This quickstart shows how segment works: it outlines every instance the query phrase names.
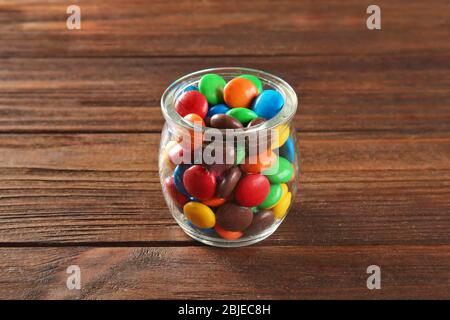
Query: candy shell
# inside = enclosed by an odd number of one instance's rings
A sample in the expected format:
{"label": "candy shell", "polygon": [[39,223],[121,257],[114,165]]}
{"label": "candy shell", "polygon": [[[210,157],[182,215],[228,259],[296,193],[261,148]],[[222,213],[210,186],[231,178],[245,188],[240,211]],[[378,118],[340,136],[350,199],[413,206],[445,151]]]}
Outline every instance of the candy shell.
{"label": "candy shell", "polygon": [[245,146],[242,144],[237,144],[235,152],[236,154],[235,164],[238,165],[244,160],[245,156]]}
{"label": "candy shell", "polygon": [[273,149],[279,148],[281,146],[286,142],[289,137],[290,131],[289,126],[285,125],[279,125],[273,129],[273,137],[271,147]]}
{"label": "candy shell", "polygon": [[231,203],[226,203],[219,207],[216,213],[216,223],[226,230],[231,231],[242,231],[246,229],[251,223],[253,218],[253,213],[251,208],[239,206],[235,204]]}
{"label": "candy shell", "polygon": [[193,90],[182,93],[178,98],[175,103],[175,108],[179,115],[183,117],[191,113],[194,113],[198,115],[202,118],[206,116],[208,109],[208,103],[205,97],[200,92]]}
{"label": "candy shell", "polygon": [[216,74],[206,74],[200,79],[199,86],[199,90],[206,98],[209,104],[214,105],[223,102],[223,90],[227,82],[220,76]]}
{"label": "candy shell", "polygon": [[212,117],[213,115],[220,114],[225,114],[231,109],[224,104],[218,104],[213,106],[208,110],[207,117]]}
{"label": "candy shell", "polygon": [[185,204],[183,208],[183,211],[187,219],[194,225],[199,228],[211,228],[215,226],[216,222],[215,214],[209,207],[201,203],[192,201]]}
{"label": "candy shell", "polygon": [[257,76],[251,75],[246,74],[244,75],[238,76],[241,78],[245,78],[253,82],[257,88],[258,92],[258,94],[262,92],[263,91],[263,87],[262,83],[259,78],[255,77]]}
{"label": "candy shell", "polygon": [[194,91],[199,91],[197,86],[191,85],[189,86],[188,86],[185,88],[184,88],[183,92]]}
{"label": "candy shell", "polygon": [[256,126],[265,122],[267,121],[263,118],[258,117],[250,121],[247,125],[248,128],[254,126]]}
{"label": "candy shell", "polygon": [[258,116],[266,119],[270,119],[274,117],[282,108],[284,104],[284,99],[282,95],[278,91],[274,90],[264,90],[254,101],[252,109]]}
{"label": "candy shell", "polygon": [[277,205],[273,207],[273,209],[274,215],[276,219],[281,219],[285,216],[290,205],[291,204],[292,196],[291,192],[288,192],[277,204]]}
{"label": "candy shell", "polygon": [[240,179],[242,174],[239,168],[240,167],[233,167],[226,172],[217,187],[217,191],[215,197],[220,198],[228,198],[231,194],[235,188]]}
{"label": "candy shell", "polygon": [[203,201],[203,205],[204,204],[210,207],[218,207],[224,204],[226,200],[223,198],[214,198],[210,199]]}
{"label": "candy shell", "polygon": [[228,115],[224,114],[217,114],[213,116],[212,116],[210,121],[211,127],[221,129],[234,129],[243,128],[243,126],[240,121]]}
{"label": "candy shell", "polygon": [[227,83],[223,90],[224,99],[227,105],[232,108],[249,108],[253,100],[258,94],[258,90],[254,83],[251,81],[242,77],[238,77],[231,80]]}
{"label": "candy shell", "polygon": [[186,170],[183,175],[183,184],[187,192],[194,197],[202,201],[207,200],[213,197],[216,191],[216,177],[201,165],[194,165]]}
{"label": "candy shell", "polygon": [[178,190],[176,186],[175,187],[174,179],[171,175],[170,177],[167,177],[164,181],[164,183],[166,190],[171,198],[178,207],[182,207],[188,202],[188,198]]}
{"label": "candy shell", "polygon": [[259,233],[263,231],[272,225],[275,220],[274,214],[273,211],[269,210],[262,210],[256,213],[255,212],[251,225],[244,231],[248,235],[254,235]]}
{"label": "candy shell", "polygon": [[219,236],[227,240],[236,240],[243,236],[244,234],[243,232],[239,231],[229,231],[222,228],[218,225],[216,225],[215,228],[215,230]]}
{"label": "candy shell", "polygon": [[238,184],[235,190],[235,198],[238,203],[243,206],[250,207],[257,206],[262,203],[267,196],[270,190],[270,184],[268,179],[264,175],[258,174],[249,174],[241,179]]}
{"label": "candy shell", "polygon": [[194,113],[190,113],[183,117],[185,120],[195,125],[197,125],[201,127],[204,127],[205,125],[203,118],[198,115]]}
{"label": "candy shell", "polygon": [[276,184],[289,182],[293,174],[293,168],[290,162],[284,158],[279,156],[278,161],[278,167],[276,171],[277,172],[271,172],[271,174],[267,174],[267,178],[269,179],[270,183]]}
{"label": "candy shell", "polygon": [[196,226],[190,221],[188,219],[187,223],[188,225],[197,230],[203,233],[208,235],[212,235],[216,233],[214,228],[200,228]]}
{"label": "candy shell", "polygon": [[251,109],[245,108],[234,108],[229,110],[226,114],[240,121],[244,126],[248,124],[249,122],[258,117],[255,112],[254,113]]}
{"label": "candy shell", "polygon": [[280,185],[281,184],[271,184],[269,193],[265,199],[258,207],[261,208],[265,209],[273,207],[281,198],[282,194],[282,189]]}
{"label": "candy shell", "polygon": [[251,156],[246,158],[244,162],[240,166],[241,170],[247,173],[260,173],[270,168],[276,164],[277,159],[277,155],[270,149],[257,155]]}
{"label": "candy shell", "polygon": [[184,146],[179,143],[177,143],[172,146],[170,146],[170,148],[167,152],[169,161],[175,165],[184,164],[188,164],[192,162],[192,151],[190,147],[188,146]]}
{"label": "candy shell", "polygon": [[188,197],[190,197],[192,196],[188,193],[183,184],[183,176],[185,172],[190,166],[191,165],[187,165],[181,164],[179,165],[177,165],[173,173],[174,181],[174,183],[177,189],[183,194]]}
{"label": "candy shell", "polygon": [[290,162],[294,162],[295,156],[295,148],[292,137],[289,137],[284,144],[280,147],[279,151],[279,155],[285,158]]}

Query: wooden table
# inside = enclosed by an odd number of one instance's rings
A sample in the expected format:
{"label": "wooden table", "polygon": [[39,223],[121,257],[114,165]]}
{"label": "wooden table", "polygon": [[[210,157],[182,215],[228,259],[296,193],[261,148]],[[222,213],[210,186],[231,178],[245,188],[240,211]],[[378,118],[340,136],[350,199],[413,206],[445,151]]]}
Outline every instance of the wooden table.
{"label": "wooden table", "polygon": [[[382,30],[366,29],[367,7],[373,1],[172,1],[10,1],[0,0],[0,297],[36,299],[175,298],[299,299],[314,298],[450,298],[450,3],[446,1],[375,1],[382,9]],[[160,95],[171,82],[190,71],[219,66],[244,66],[266,70],[287,80],[299,94],[301,103],[295,121],[301,145],[301,188],[293,210],[277,232],[259,245],[236,249],[209,248],[188,238],[174,222],[162,198],[157,165],[158,146],[163,122],[159,104]],[[81,9],[81,30],[66,30],[67,5],[78,4]],[[81,290],[68,290],[66,267],[77,264],[81,270]],[[381,267],[381,290],[369,290],[366,286],[368,265]]]}

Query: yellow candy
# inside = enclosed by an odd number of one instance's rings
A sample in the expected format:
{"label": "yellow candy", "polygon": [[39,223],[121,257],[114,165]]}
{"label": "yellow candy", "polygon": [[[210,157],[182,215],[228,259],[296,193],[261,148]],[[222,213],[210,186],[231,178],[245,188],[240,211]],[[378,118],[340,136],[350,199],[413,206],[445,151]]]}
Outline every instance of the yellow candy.
{"label": "yellow candy", "polygon": [[266,209],[271,209],[273,208],[285,197],[288,192],[288,188],[287,184],[283,183],[281,185],[280,183],[281,190],[282,188],[282,193],[279,200],[272,206]]}
{"label": "yellow candy", "polygon": [[275,138],[271,147],[273,149],[279,148],[281,146],[286,142],[289,136],[290,132],[289,126],[287,125],[280,125],[273,129],[275,132],[276,133]]}
{"label": "yellow candy", "polygon": [[216,220],[214,212],[207,206],[201,203],[192,201],[185,204],[183,208],[183,211],[186,217],[191,223],[200,228],[211,228],[215,226]]}
{"label": "yellow candy", "polygon": [[288,192],[285,197],[281,199],[273,209],[273,212],[276,219],[281,219],[285,216],[288,209],[291,203],[291,200],[292,196],[291,192]]}

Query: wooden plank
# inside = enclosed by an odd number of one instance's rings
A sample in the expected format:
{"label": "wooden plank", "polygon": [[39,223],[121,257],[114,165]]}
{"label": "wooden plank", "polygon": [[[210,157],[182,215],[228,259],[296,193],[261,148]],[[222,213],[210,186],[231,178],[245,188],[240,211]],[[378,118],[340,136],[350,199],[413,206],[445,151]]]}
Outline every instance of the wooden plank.
{"label": "wooden plank", "polygon": [[[274,247],[238,249],[217,249],[202,247],[153,248],[149,247],[125,248],[0,248],[0,299],[150,299],[165,298],[186,299],[200,298],[207,299],[391,299],[395,298],[428,299],[450,299],[450,246],[393,246],[309,247]],[[77,264],[81,270],[81,290],[68,290],[66,286],[66,267]],[[366,286],[367,277],[366,268],[375,264],[381,267],[381,290],[368,290]]]}
{"label": "wooden plank", "polygon": [[354,0],[342,2],[337,0],[324,2],[251,0],[243,2],[238,0],[220,1],[157,1],[133,0],[73,1],[69,4],[78,4],[81,9],[81,30],[67,30],[66,25],[68,2],[24,0],[15,2],[0,1],[0,57],[66,57],[89,56],[94,57],[129,56],[215,56],[258,55],[369,54],[377,53],[449,51],[450,23],[448,16],[450,5],[446,0],[418,1],[410,4],[400,0],[384,0],[376,1],[382,10],[382,30],[370,31],[366,28],[367,8],[373,2]]}
{"label": "wooden plank", "polygon": [[342,57],[322,57],[217,58],[93,59],[0,59],[0,132],[160,132],[163,122],[159,102],[162,93],[170,83],[184,74],[205,68],[234,65],[239,65],[266,70],[282,77],[292,85],[300,97],[300,106],[295,122],[300,131],[399,131],[420,133],[426,131],[450,131],[450,72],[450,54],[409,54]]}
{"label": "wooden plank", "polygon": [[[0,242],[5,244],[48,243],[62,243],[171,242],[181,244],[191,242],[175,224],[164,203],[161,192],[157,167],[157,151],[160,138],[158,134],[81,134],[77,135],[0,135]],[[419,136],[401,134],[339,133],[305,133],[300,135],[301,165],[301,185],[294,209],[280,228],[265,244],[295,244],[306,245],[414,243],[429,244],[450,244],[450,135],[437,133]]]}

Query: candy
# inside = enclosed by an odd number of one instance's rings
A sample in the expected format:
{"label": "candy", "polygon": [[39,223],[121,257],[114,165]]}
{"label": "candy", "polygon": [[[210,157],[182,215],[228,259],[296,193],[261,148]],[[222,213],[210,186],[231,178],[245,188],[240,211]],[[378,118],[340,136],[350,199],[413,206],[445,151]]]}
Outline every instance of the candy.
{"label": "candy", "polygon": [[284,158],[279,156],[278,161],[278,167],[276,171],[277,172],[271,172],[271,174],[268,174],[267,177],[271,183],[275,184],[280,183],[285,183],[289,182],[293,174],[293,168],[290,162]]}
{"label": "candy", "polygon": [[185,120],[195,125],[197,125],[201,127],[204,127],[205,125],[204,120],[198,115],[194,113],[190,113],[183,117]]}
{"label": "candy", "polygon": [[250,127],[258,125],[267,121],[263,118],[258,117],[254,119],[247,124],[247,127]]}
{"label": "candy", "polygon": [[235,199],[240,205],[248,207],[257,206],[262,203],[267,196],[270,190],[270,184],[268,179],[264,176],[260,174],[249,174],[241,179],[238,184],[235,190]]}
{"label": "candy", "polygon": [[175,108],[179,115],[183,117],[191,113],[194,113],[198,115],[202,118],[206,116],[208,109],[208,103],[205,97],[200,92],[193,90],[183,93],[175,102]]}
{"label": "candy", "polygon": [[169,195],[178,207],[183,207],[186,202],[188,202],[188,198],[179,191],[175,185],[173,176],[168,176],[164,181],[165,188]]}
{"label": "candy", "polygon": [[185,204],[183,208],[183,211],[187,219],[194,225],[199,228],[211,228],[215,226],[216,222],[216,218],[214,212],[207,206],[201,203],[192,201]]}
{"label": "candy", "polygon": [[227,83],[223,90],[224,99],[227,105],[232,108],[236,108],[240,107],[245,108],[249,108],[253,100],[258,94],[258,90],[254,83],[247,79],[238,77],[233,79]]}
{"label": "candy", "polygon": [[282,95],[278,91],[274,90],[264,90],[254,101],[252,109],[258,116],[266,119],[270,119],[276,115],[280,111],[284,104],[284,100]]}
{"label": "candy", "polygon": [[189,146],[184,147],[184,146],[179,143],[174,144],[167,147],[171,147],[167,150],[168,160],[169,158],[170,162],[176,165],[178,164],[189,163],[192,161],[192,151]]}
{"label": "candy", "polygon": [[216,215],[216,223],[226,230],[231,231],[242,231],[246,229],[251,223],[253,218],[253,213],[251,209],[247,207],[238,206],[232,203],[226,203],[218,208]]}
{"label": "candy", "polygon": [[294,140],[290,137],[289,137],[284,144],[280,147],[279,151],[279,155],[285,158],[290,162],[294,162],[295,156],[295,147],[293,141]]}
{"label": "candy", "polygon": [[208,110],[207,117],[212,117],[213,115],[220,114],[225,114],[231,109],[224,104],[218,104],[213,106]]}
{"label": "candy", "polygon": [[212,115],[210,122],[211,126],[215,128],[222,129],[234,129],[243,128],[243,126],[240,121],[228,115],[222,114],[217,114],[213,116]]}
{"label": "candy", "polygon": [[219,236],[227,240],[236,240],[243,236],[245,234],[242,232],[238,231],[232,232],[234,231],[228,231],[222,228],[218,225],[216,225],[215,228],[215,230]]}
{"label": "candy", "polygon": [[277,202],[281,199],[282,193],[282,189],[280,185],[281,184],[274,184],[270,186],[270,190],[269,193],[265,199],[259,206],[259,208],[267,209],[271,208],[276,205]]}
{"label": "candy", "polygon": [[184,172],[183,179],[183,184],[187,192],[194,197],[200,200],[207,200],[213,197],[216,191],[216,177],[205,169],[202,165],[194,165],[188,169]]}
{"label": "candy", "polygon": [[274,215],[276,219],[281,219],[285,216],[288,209],[291,203],[291,200],[292,196],[291,192],[288,192],[273,208]]}
{"label": "candy", "polygon": [[189,197],[191,196],[186,190],[183,184],[183,176],[185,172],[190,166],[189,165],[179,164],[181,165],[177,165],[173,173],[174,181],[174,183],[176,187],[178,190],[179,191],[186,196]]}
{"label": "candy", "polygon": [[189,225],[193,228],[200,231],[201,232],[210,235],[212,235],[216,233],[214,228],[200,228],[194,225],[192,222],[188,220],[187,223]]}
{"label": "candy", "polygon": [[217,191],[215,196],[219,198],[228,198],[236,186],[240,179],[242,174],[239,168],[240,167],[233,167],[227,171],[217,187]]}
{"label": "candy", "polygon": [[245,147],[244,145],[239,143],[240,144],[237,144],[235,152],[236,154],[235,164],[237,165],[241,163],[244,160],[245,156]]}
{"label": "candy", "polygon": [[243,171],[247,173],[260,173],[265,170],[269,169],[276,164],[277,158],[276,154],[273,151],[269,149],[257,155],[251,156],[246,159],[240,166]]}
{"label": "candy", "polygon": [[263,210],[254,214],[254,216],[251,225],[244,232],[248,235],[254,235],[259,233],[263,231],[272,225],[275,219],[273,211],[269,210]]}
{"label": "candy", "polygon": [[226,199],[222,198],[214,198],[210,199],[203,201],[203,205],[204,204],[210,207],[218,207],[225,203]]}
{"label": "candy", "polygon": [[258,92],[258,94],[262,92],[263,90],[263,86],[261,81],[256,76],[250,75],[245,74],[245,75],[238,76],[241,78],[245,78],[253,82],[257,88]]}
{"label": "candy", "polygon": [[185,87],[183,91],[183,92],[194,91],[200,91],[197,89],[199,88],[193,85],[191,85],[186,87]]}
{"label": "candy", "polygon": [[272,143],[271,148],[274,149],[278,148],[284,144],[287,140],[289,136],[290,132],[289,126],[285,125],[279,125],[273,129],[275,138],[274,136]]}
{"label": "candy", "polygon": [[200,79],[199,86],[199,90],[206,98],[209,103],[214,105],[223,102],[223,90],[227,82],[220,76],[216,74],[206,74]]}
{"label": "candy", "polygon": [[226,114],[240,121],[244,126],[257,117],[256,113],[251,110],[252,109],[244,108],[234,108],[229,110]]}

